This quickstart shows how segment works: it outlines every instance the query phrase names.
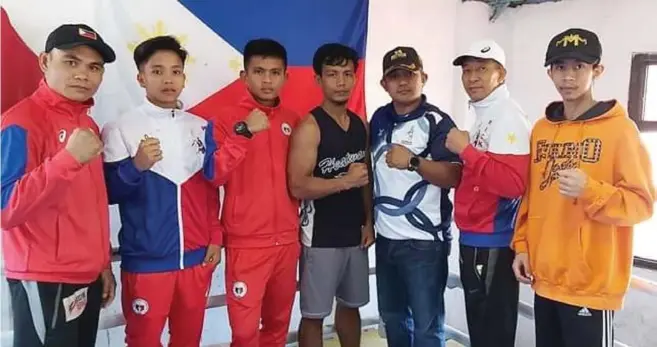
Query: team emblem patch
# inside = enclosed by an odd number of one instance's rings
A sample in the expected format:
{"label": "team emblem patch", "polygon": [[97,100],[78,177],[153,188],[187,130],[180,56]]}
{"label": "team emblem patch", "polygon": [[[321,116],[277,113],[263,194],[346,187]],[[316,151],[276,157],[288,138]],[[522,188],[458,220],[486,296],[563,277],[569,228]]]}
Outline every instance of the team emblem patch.
{"label": "team emblem patch", "polygon": [[58,134],[58,139],[60,143],[64,143],[65,139],[66,141],[67,133],[65,129],[61,129]]}
{"label": "team emblem patch", "polygon": [[282,132],[287,136],[289,136],[291,134],[292,130],[291,126],[287,123],[282,123],[281,128]]}
{"label": "team emblem patch", "polygon": [[135,314],[140,315],[145,315],[149,310],[149,305],[147,301],[141,298],[138,298],[132,301],[132,309]]}
{"label": "team emblem patch", "polygon": [[232,291],[234,296],[237,298],[242,298],[246,296],[247,292],[247,284],[241,281],[236,281],[233,285]]}

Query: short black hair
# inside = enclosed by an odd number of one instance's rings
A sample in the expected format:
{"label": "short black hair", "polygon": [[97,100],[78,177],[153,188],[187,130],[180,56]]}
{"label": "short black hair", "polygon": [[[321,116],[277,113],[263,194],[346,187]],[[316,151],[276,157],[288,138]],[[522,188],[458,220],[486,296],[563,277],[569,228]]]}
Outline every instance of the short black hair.
{"label": "short black hair", "polygon": [[188,54],[186,50],[183,48],[178,40],[172,36],[157,36],[142,42],[135,48],[133,56],[137,68],[139,69],[158,51],[171,51],[178,55],[182,61],[183,67]]}
{"label": "short black hair", "polygon": [[288,64],[287,56],[287,52],[283,45],[273,39],[261,38],[248,41],[244,48],[244,67],[246,68],[251,58],[255,56],[278,58],[282,60],[286,69]]}
{"label": "short black hair", "polygon": [[313,67],[315,74],[320,75],[321,77],[322,67],[325,66],[346,66],[350,60],[354,65],[354,70],[357,70],[359,57],[357,52],[350,47],[339,43],[329,43],[323,45],[316,50],[313,59]]}

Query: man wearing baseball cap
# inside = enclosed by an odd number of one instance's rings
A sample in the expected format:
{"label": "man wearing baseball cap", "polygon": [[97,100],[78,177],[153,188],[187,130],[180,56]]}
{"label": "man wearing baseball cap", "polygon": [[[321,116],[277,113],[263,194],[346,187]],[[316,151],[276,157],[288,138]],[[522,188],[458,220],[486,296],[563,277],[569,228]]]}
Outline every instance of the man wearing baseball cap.
{"label": "man wearing baseball cap", "polygon": [[514,218],[525,190],[527,169],[529,164],[529,146],[530,124],[524,112],[511,97],[506,85],[505,51],[493,40],[483,40],[472,44],[468,49],[454,60],[453,65],[461,67],[463,88],[469,97],[470,108],[475,112],[475,124],[469,133],[453,128],[447,136],[446,146],[463,160],[463,173],[455,194],[455,220],[460,232],[460,275],[464,290],[468,327],[472,347],[514,347],[518,308],[519,286],[511,268],[514,257],[513,251],[509,248],[514,226]]}
{"label": "man wearing baseball cap", "polygon": [[81,24],[66,24],[57,28],[48,36],[44,52],[39,55],[39,62],[44,78],[35,92],[2,115],[0,136],[2,164],[2,179],[1,220],[5,273],[9,285],[13,318],[13,347],[86,347],[95,345],[100,308],[110,304],[114,297],[115,283],[110,266],[108,201],[104,184],[101,154],[102,146],[97,125],[89,115],[95,94],[102,80],[105,64],[115,61],[115,53],[91,27]]}
{"label": "man wearing baseball cap", "polygon": [[513,269],[519,281],[531,284],[535,292],[534,310],[537,347],[570,346],[614,346],[613,319],[615,311],[622,308],[624,296],[628,288],[633,260],[633,226],[652,217],[656,191],[652,180],[650,157],[633,122],[618,100],[598,101],[593,98],[592,85],[603,73],[601,62],[602,47],[596,33],[574,27],[558,34],[551,40],[547,49],[545,63],[549,75],[562,100],[548,104],[544,116],[536,123],[531,136],[531,159],[527,189],[519,210],[512,246],[516,254]]}
{"label": "man wearing baseball cap", "polygon": [[398,347],[445,347],[444,319],[445,311],[443,298],[448,272],[448,257],[450,250],[452,204],[449,197],[450,189],[456,185],[461,173],[459,158],[445,147],[445,139],[449,130],[455,126],[451,118],[437,107],[429,103],[421,90],[428,79],[417,51],[410,47],[396,47],[384,56],[382,85],[393,101],[378,109],[371,119],[371,141],[374,182],[375,228],[378,234],[376,249],[377,286],[379,311],[385,326],[388,345]]}

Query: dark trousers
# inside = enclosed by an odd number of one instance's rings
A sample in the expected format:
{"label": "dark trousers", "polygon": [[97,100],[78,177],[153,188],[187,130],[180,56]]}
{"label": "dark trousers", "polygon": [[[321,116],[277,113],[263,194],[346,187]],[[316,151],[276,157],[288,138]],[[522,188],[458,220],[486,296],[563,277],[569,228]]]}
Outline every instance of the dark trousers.
{"label": "dark trousers", "polygon": [[519,291],[519,284],[513,273],[512,266],[515,254],[510,248],[479,248],[460,245],[460,275],[464,290],[467,321],[470,338],[471,347],[514,347],[515,341],[518,313]]}
{"label": "dark trousers", "polygon": [[387,342],[389,347],[445,347],[444,321],[445,317],[444,295],[448,273],[448,257],[450,244],[438,241],[404,240],[391,240],[378,235],[376,246],[376,272],[379,312],[385,326]]}
{"label": "dark trousers", "polygon": [[13,319],[14,347],[94,347],[96,340],[102,298],[102,283],[100,279],[90,284],[76,284],[52,283],[7,279],[9,286],[12,307]]}
{"label": "dark trousers", "polygon": [[535,295],[534,310],[535,317],[536,347],[612,347],[614,343],[614,336],[613,325],[614,311],[598,310],[575,306],[559,302]]}

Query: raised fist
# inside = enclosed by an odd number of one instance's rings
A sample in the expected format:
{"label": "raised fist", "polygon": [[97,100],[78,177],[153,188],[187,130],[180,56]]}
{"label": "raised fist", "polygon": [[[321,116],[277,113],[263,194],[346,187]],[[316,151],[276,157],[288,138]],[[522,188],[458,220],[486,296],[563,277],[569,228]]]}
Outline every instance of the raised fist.
{"label": "raised fist", "polygon": [[67,142],[65,148],[80,164],[85,164],[101,154],[103,148],[103,144],[99,138],[91,129],[85,128],[76,128],[69,137]]}
{"label": "raised fist", "polygon": [[346,181],[349,188],[353,188],[365,186],[369,183],[369,175],[366,163],[360,163],[356,162],[349,165],[348,171],[344,177]]}
{"label": "raised fist", "polygon": [[245,121],[247,125],[249,131],[253,134],[268,129],[270,125],[269,120],[266,114],[262,111],[256,108],[251,111],[251,112],[247,117]]}
{"label": "raised fist", "polygon": [[159,139],[152,137],[145,136],[145,137],[140,143],[137,152],[133,161],[136,168],[140,171],[144,171],[150,169],[155,163],[159,161],[163,158]]}

